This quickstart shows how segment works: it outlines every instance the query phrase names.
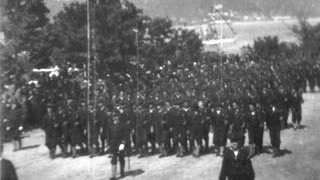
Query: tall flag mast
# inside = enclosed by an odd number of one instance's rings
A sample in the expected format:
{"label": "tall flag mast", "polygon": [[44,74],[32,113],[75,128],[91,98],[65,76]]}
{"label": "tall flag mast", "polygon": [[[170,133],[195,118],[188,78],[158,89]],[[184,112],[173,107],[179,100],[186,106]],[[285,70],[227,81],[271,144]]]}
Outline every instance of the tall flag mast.
{"label": "tall flag mast", "polygon": [[91,76],[90,70],[91,52],[91,25],[90,8],[91,10],[90,4],[90,0],[86,0],[87,6],[87,111],[87,134],[88,146],[90,146],[91,142],[90,124],[89,106],[90,104],[90,74]]}

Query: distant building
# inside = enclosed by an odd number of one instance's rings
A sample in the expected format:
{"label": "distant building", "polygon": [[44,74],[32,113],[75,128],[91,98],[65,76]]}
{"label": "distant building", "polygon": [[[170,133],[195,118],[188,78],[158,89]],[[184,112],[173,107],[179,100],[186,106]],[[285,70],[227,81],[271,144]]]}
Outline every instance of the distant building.
{"label": "distant building", "polygon": [[4,38],[4,33],[2,32],[0,32],[0,44],[4,44],[5,43]]}
{"label": "distant building", "polygon": [[274,16],[271,18],[275,21],[282,21],[294,19],[290,16]]}

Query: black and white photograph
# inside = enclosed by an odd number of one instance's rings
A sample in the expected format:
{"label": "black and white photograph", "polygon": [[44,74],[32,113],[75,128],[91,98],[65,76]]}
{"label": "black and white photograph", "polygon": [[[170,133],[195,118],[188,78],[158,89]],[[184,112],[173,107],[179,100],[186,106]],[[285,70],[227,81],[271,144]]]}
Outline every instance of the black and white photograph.
{"label": "black and white photograph", "polygon": [[198,180],[320,180],[320,0],[116,0],[0,0],[0,180]]}

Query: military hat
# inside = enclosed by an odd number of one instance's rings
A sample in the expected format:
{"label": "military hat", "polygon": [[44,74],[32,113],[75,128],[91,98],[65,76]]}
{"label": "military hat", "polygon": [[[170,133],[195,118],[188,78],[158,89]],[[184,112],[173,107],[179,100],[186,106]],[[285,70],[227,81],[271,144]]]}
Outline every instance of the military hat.
{"label": "military hat", "polygon": [[149,99],[145,101],[144,104],[145,106],[154,105],[155,104],[155,100],[151,99]]}
{"label": "military hat", "polygon": [[248,100],[248,104],[251,105],[255,106],[258,101],[255,99],[251,98]]}
{"label": "military hat", "polygon": [[160,106],[164,104],[164,101],[160,99],[156,100],[154,102],[155,107],[156,106]]}
{"label": "military hat", "polygon": [[65,101],[61,100],[57,102],[57,106],[59,107],[63,107],[64,106],[64,102]]}
{"label": "military hat", "polygon": [[111,99],[109,98],[107,99],[106,99],[104,103],[105,103],[106,106],[112,106],[113,104]]}
{"label": "military hat", "polygon": [[199,111],[200,110],[197,102],[194,102],[193,105],[193,110],[195,111]]}

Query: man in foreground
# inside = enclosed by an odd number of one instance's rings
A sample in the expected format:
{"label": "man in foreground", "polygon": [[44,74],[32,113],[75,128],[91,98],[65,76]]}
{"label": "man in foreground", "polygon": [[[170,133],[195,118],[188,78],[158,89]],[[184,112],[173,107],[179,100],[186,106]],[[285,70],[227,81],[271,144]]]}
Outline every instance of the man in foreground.
{"label": "man in foreground", "polygon": [[0,180],[18,180],[18,176],[17,176],[15,168],[11,161],[3,158],[2,155],[3,150],[3,146],[1,143],[0,148]]}
{"label": "man in foreground", "polygon": [[226,149],[224,153],[224,156],[221,170],[219,178],[221,180],[253,180],[255,175],[254,176],[254,171],[252,165],[252,163],[249,157],[249,154],[241,147],[240,146],[239,142],[241,139],[233,135],[232,134],[230,139],[231,143],[231,147]]}

